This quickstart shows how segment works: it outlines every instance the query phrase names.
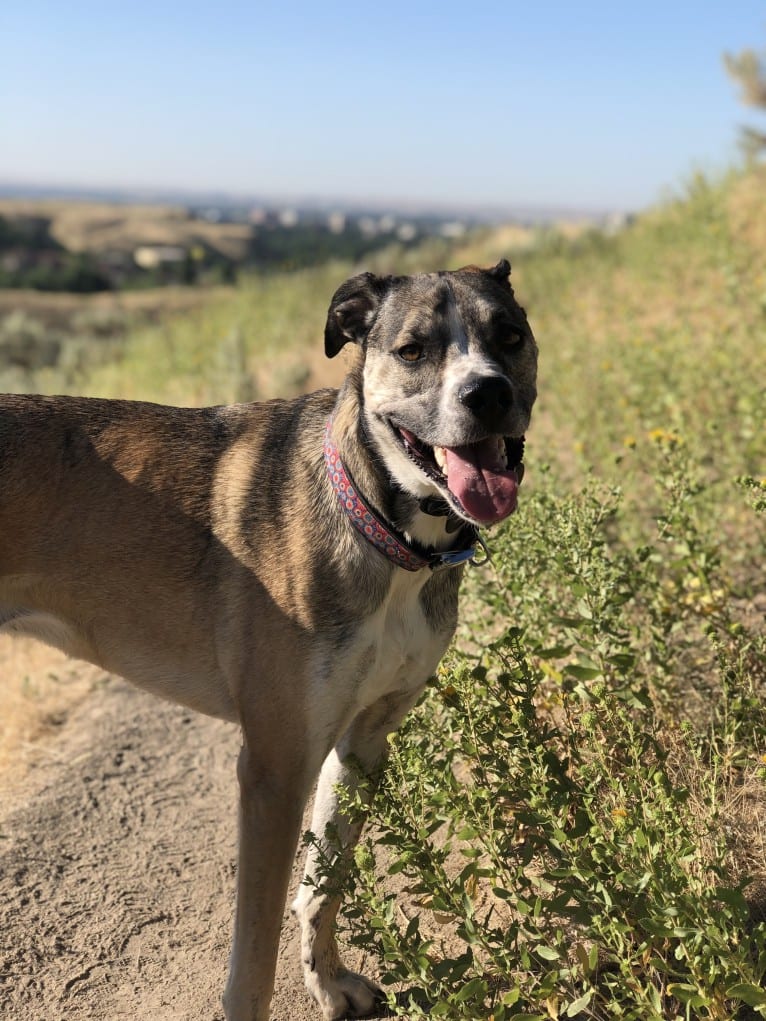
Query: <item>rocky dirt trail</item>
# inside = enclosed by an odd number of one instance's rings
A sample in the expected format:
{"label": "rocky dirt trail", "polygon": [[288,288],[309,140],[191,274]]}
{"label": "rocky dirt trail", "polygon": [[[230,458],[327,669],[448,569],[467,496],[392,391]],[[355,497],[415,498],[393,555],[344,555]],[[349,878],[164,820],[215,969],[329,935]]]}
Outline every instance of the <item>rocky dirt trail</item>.
{"label": "rocky dirt trail", "polygon": [[[36,764],[4,791],[0,803],[0,1016],[7,1021],[222,1021],[220,998],[225,978],[233,916],[236,824],[235,762],[240,740],[237,728],[164,703],[113,678],[73,710],[55,737],[46,742]],[[286,913],[272,1014],[274,1021],[317,1021],[319,1013],[302,989],[296,928]],[[371,964],[350,955],[348,964],[371,971]],[[293,890],[300,881],[300,852],[293,874]]]}

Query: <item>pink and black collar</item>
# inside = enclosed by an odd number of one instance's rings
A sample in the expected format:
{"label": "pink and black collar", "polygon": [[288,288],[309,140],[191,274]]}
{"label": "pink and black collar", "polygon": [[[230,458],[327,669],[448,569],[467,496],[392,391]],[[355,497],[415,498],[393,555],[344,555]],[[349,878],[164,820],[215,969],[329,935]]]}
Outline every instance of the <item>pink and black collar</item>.
{"label": "pink and black collar", "polygon": [[325,428],[324,447],[324,459],[330,481],[344,511],[353,525],[375,549],[399,567],[412,572],[428,567],[432,570],[458,566],[476,560],[476,546],[481,546],[486,553],[486,547],[473,526],[467,525],[458,535],[458,549],[441,552],[420,551],[413,543],[409,542],[378,514],[368,506],[344,465],[332,437],[332,417]]}

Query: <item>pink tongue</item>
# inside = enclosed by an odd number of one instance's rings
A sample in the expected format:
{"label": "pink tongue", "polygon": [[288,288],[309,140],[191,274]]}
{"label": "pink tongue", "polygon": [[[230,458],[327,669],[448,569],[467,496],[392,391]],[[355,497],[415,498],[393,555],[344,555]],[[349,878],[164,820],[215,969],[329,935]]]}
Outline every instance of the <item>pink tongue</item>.
{"label": "pink tongue", "polygon": [[491,439],[472,445],[445,449],[449,489],[469,515],[482,524],[489,524],[503,520],[515,510],[517,502],[518,481],[515,470],[506,470],[498,459],[497,444]]}

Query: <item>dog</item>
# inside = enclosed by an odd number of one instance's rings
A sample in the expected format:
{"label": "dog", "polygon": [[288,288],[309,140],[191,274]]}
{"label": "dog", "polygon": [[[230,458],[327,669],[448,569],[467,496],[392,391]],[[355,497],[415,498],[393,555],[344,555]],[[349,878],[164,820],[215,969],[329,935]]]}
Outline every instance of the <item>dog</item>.
{"label": "dog", "polygon": [[241,726],[238,886],[231,960],[223,1000],[227,1021],[268,1021],[283,908],[306,801],[319,774],[311,828],[319,843],[307,853],[306,880],[292,906],[302,930],[302,959],[306,984],[326,1020],[368,1014],[381,996],[377,985],[341,964],[333,932],[339,901],[316,882],[319,859],[342,860],[359,834],[338,808],[337,785],[358,785],[359,768],[373,775],[385,757],[388,736],[415,702],[446,649],[456,626],[459,582],[465,565],[476,557],[480,529],[513,513],[523,470],[523,440],[536,396],[537,347],[524,311],[514,298],[507,259],[488,270],[475,267],[410,276],[355,275],[340,286],[331,301],[325,331],[325,352],[331,358],[352,344],[349,371],[342,386],[286,400],[186,410],[130,401],[15,395],[0,396],[0,630],[35,637],[173,701]]}

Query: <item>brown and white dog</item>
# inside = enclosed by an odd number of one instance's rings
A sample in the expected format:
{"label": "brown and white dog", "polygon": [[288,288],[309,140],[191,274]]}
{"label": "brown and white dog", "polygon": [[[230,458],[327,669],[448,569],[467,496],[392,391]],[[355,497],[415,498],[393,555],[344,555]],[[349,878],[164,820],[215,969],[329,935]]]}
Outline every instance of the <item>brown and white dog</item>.
{"label": "brown and white dog", "polygon": [[[387,736],[413,705],[454,634],[462,564],[472,558],[479,527],[502,520],[515,510],[523,444],[536,392],[536,344],[509,282],[510,265],[504,260],[495,267],[401,277],[355,276],[340,287],[330,305],[324,342],[330,358],[352,341],[357,350],[344,386],[292,399],[196,410],[122,401],[36,396],[0,396],[0,629],[36,637],[176,702],[241,725],[244,740],[237,770],[241,793],[237,909],[225,1005],[227,1021],[267,1021],[285,896],[305,804],[319,773],[312,831],[325,842],[320,854],[336,856],[359,835],[338,810],[336,786],[355,783],[358,765],[375,772],[385,754]],[[369,1013],[379,993],[375,985],[341,965],[333,933],[338,901],[306,883],[293,904],[301,926],[305,981],[327,1020]],[[307,877],[315,874],[317,851],[308,855]]]}

